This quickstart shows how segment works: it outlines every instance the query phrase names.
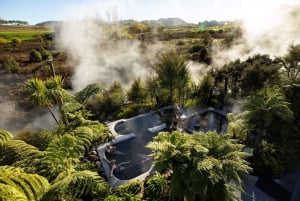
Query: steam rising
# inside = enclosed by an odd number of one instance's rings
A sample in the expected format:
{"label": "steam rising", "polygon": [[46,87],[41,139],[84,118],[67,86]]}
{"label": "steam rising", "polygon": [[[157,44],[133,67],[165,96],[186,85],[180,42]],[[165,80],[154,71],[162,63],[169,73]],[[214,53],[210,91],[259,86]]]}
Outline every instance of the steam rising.
{"label": "steam rising", "polygon": [[[74,18],[63,22],[57,35],[56,39],[57,44],[62,51],[66,51],[69,56],[70,66],[74,67],[74,74],[72,78],[72,84],[75,91],[80,90],[90,83],[98,82],[108,86],[114,81],[120,82],[124,88],[129,86],[132,80],[138,76],[145,78],[151,73],[146,67],[148,61],[155,59],[156,53],[158,53],[163,49],[159,43],[145,43],[137,40],[131,39],[129,35],[117,25],[117,7],[113,7],[114,9],[112,13],[106,12],[110,24],[105,24],[96,17],[86,17],[89,16],[96,16],[90,11],[96,11],[92,8],[100,1],[86,1],[93,2],[92,6],[87,5],[83,7],[82,12],[77,13],[78,9],[75,9],[76,13],[80,19]],[[242,39],[229,49],[214,48],[213,55],[213,66],[220,67],[230,61],[238,59],[242,60],[255,54],[269,54],[272,56],[281,56],[285,54],[289,45],[300,43],[300,5],[296,6],[277,6],[279,1],[261,1],[250,9],[246,6],[239,12],[249,11],[236,16],[235,20],[243,18],[243,35]],[[12,131],[16,131],[25,127],[33,128],[38,127],[42,127],[49,128],[48,125],[54,125],[52,117],[48,116],[42,119],[38,113],[38,120],[32,115],[20,114],[21,112],[15,105],[14,101],[6,99],[2,97],[0,104],[0,127]],[[193,75],[199,76],[205,74],[207,68],[201,64],[190,62],[188,63]],[[124,8],[120,10],[127,11],[126,5],[134,6],[137,1],[132,0],[128,1],[121,1]],[[189,4],[185,1],[177,0],[175,7],[184,8],[181,4]],[[239,104],[235,104],[233,110],[239,112]],[[199,17],[199,21],[204,20],[200,13],[195,9]],[[0,88],[0,93],[6,94],[5,88]],[[214,6],[222,1],[212,1]],[[168,9],[163,9],[164,12],[169,12]],[[200,80],[195,76],[194,81]],[[253,1],[240,1],[246,3]],[[172,10],[173,14],[179,12]],[[231,9],[233,14],[236,9]]]}
{"label": "steam rising", "polygon": [[71,66],[75,66],[75,73],[72,78],[73,87],[75,91],[82,89],[88,84],[99,82],[105,85],[110,85],[114,81],[120,82],[125,87],[129,85],[133,79],[139,76],[143,78],[147,76],[149,72],[146,68],[146,61],[154,56],[160,48],[160,45],[151,44],[153,45],[147,44],[146,46],[137,40],[129,39],[130,35],[122,30],[115,24],[102,24],[92,19],[86,19],[79,21],[67,21],[63,23],[59,34],[57,42],[62,49],[67,51],[70,54],[72,63]]}
{"label": "steam rising", "polygon": [[245,18],[242,25],[243,33],[243,39],[231,48],[227,50],[222,49],[218,49],[214,54],[214,64],[217,66],[221,66],[228,62],[239,58],[242,60],[250,56],[257,54],[268,54],[272,56],[281,56],[285,54],[289,45],[296,44],[300,42],[300,5],[296,6],[282,6],[274,8],[267,13],[267,9],[264,14],[258,14],[259,18],[258,18],[253,15],[257,13],[252,13],[252,15]]}

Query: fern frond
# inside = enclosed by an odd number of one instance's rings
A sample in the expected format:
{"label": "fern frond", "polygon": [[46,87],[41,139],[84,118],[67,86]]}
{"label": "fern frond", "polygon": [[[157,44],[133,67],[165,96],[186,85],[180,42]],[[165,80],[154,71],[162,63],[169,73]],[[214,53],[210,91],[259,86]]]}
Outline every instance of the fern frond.
{"label": "fern frond", "polygon": [[47,180],[43,177],[36,174],[30,174],[24,173],[22,169],[18,168],[15,168],[7,166],[2,166],[1,165],[0,170],[2,173],[0,176],[0,184],[4,184],[9,186],[17,190],[20,194],[24,195],[27,199],[28,200],[40,200],[44,193],[48,190],[49,186],[49,184]]}
{"label": "fern frond", "polygon": [[82,104],[81,104],[76,101],[72,101],[70,102],[66,102],[62,105],[60,109],[63,114],[71,113],[75,113],[74,112],[79,110],[82,109]]}
{"label": "fern frond", "polygon": [[25,195],[20,192],[15,188],[12,186],[6,184],[0,183],[0,200],[3,201],[29,201]]}
{"label": "fern frond", "polygon": [[78,199],[82,197],[83,196],[88,195],[91,197],[104,198],[107,194],[109,191],[109,187],[108,183],[101,178],[96,172],[86,171],[80,171],[78,172],[74,172],[67,176],[63,179],[54,183],[51,187],[47,193],[43,198],[43,200],[56,200],[54,199],[58,197],[57,196],[65,194],[72,197],[74,199]]}
{"label": "fern frond", "polygon": [[0,145],[7,142],[8,141],[12,139],[13,139],[13,135],[9,132],[5,130],[1,129],[0,130]]}
{"label": "fern frond", "polygon": [[104,89],[100,84],[96,83],[88,85],[83,89],[83,90],[76,93],[75,92],[75,96],[76,100],[83,104],[91,97],[95,95],[101,91],[104,91]]}

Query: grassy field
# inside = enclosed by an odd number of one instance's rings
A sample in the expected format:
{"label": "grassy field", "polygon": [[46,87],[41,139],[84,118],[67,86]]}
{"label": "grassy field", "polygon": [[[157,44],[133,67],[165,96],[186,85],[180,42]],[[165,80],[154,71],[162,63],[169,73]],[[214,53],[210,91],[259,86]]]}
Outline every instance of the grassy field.
{"label": "grassy field", "polygon": [[50,29],[47,28],[49,27],[28,26],[6,26],[2,25],[1,27],[0,25],[0,38],[4,39],[8,42],[12,42],[10,41],[14,38],[17,38],[23,41],[25,40],[29,40],[33,39],[38,36],[41,35],[45,34],[50,33]]}

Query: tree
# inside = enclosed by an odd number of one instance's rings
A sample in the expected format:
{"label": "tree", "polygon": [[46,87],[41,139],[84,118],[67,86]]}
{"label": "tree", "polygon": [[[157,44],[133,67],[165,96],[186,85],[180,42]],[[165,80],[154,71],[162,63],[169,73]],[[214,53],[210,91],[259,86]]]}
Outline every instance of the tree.
{"label": "tree", "polygon": [[37,78],[33,78],[27,81],[27,87],[29,91],[30,95],[30,99],[33,104],[39,106],[46,106],[49,111],[56,122],[58,125],[58,121],[51,109],[51,107],[53,104],[52,98],[50,97],[49,96],[48,90],[44,82],[41,80]]}
{"label": "tree", "polygon": [[145,101],[147,97],[147,93],[146,89],[141,80],[139,76],[138,78],[135,79],[127,93],[129,101],[141,103]]}
{"label": "tree", "polygon": [[113,116],[120,111],[125,101],[125,98],[122,87],[121,87],[120,83],[116,82],[114,82],[109,88],[104,90],[99,93],[96,94],[95,97],[87,102],[87,109],[89,109],[96,115],[97,115],[98,119],[101,120],[105,119],[109,115]]}
{"label": "tree", "polygon": [[244,113],[244,117],[248,123],[256,125],[256,135],[255,146],[258,146],[260,141],[264,138],[276,137],[275,133],[278,135],[286,133],[287,128],[293,119],[293,113],[289,107],[290,104],[286,100],[284,94],[280,90],[272,88],[268,88],[261,90],[258,94],[248,97],[244,103],[243,108],[247,111]]}
{"label": "tree", "polygon": [[85,105],[87,103],[88,99],[92,97],[101,92],[104,92],[104,87],[97,83],[93,83],[88,85],[82,90],[76,93],[75,94],[75,99],[80,103]]}
{"label": "tree", "polygon": [[248,58],[244,63],[243,61],[244,66],[244,70],[243,70],[240,82],[240,86],[243,94],[252,94],[269,85],[279,85],[280,83],[280,76],[279,72],[280,66],[276,65],[278,64],[271,59],[270,59],[269,55],[255,55],[255,56]]}
{"label": "tree", "polygon": [[[246,111],[241,116],[246,123],[248,128],[251,127],[249,134],[250,135],[248,142],[254,149],[253,156],[251,160],[251,163],[254,169],[255,174],[257,174],[272,178],[278,178],[299,159],[299,151],[292,146],[290,146],[291,144],[298,143],[297,130],[294,125],[293,121],[294,117],[293,112],[290,108],[290,103],[286,101],[286,99],[282,92],[278,89],[271,88],[267,88],[262,90],[258,93],[247,98],[243,106]],[[289,147],[285,145],[289,143]],[[285,156],[290,155],[289,158]]]}
{"label": "tree", "polygon": [[212,77],[212,73],[207,73],[201,81],[200,83],[199,90],[199,98],[201,103],[207,106],[211,106],[212,102],[212,100],[214,92],[214,85],[215,81],[213,75]]}
{"label": "tree", "polygon": [[153,151],[153,156],[155,167],[158,171],[165,172],[169,172],[171,184],[170,189],[171,197],[180,200],[186,200],[190,201],[197,200],[234,200],[238,198],[233,194],[234,188],[242,190],[242,175],[251,170],[244,158],[249,155],[241,151],[243,146],[230,139],[228,135],[219,135],[215,132],[209,132],[205,134],[197,133],[191,135],[178,132],[169,133],[164,132],[153,138],[155,139],[146,146]]}
{"label": "tree", "polygon": [[288,78],[292,81],[299,79],[300,67],[300,44],[295,45],[291,44],[288,49],[288,53],[285,56],[277,58],[280,63],[283,67],[285,69],[287,78]]}
{"label": "tree", "polygon": [[[26,85],[30,95],[30,99],[33,104],[39,106],[46,106],[50,113],[57,123],[58,125],[58,121],[51,109],[52,106],[56,104],[60,107],[66,102],[76,102],[76,101],[72,95],[67,92],[63,89],[64,79],[60,76],[54,76],[44,81],[38,78],[33,78],[28,80]],[[62,113],[63,118],[65,122],[66,123],[68,122],[64,113]]]}
{"label": "tree", "polygon": [[188,85],[188,83],[190,79],[190,73],[188,69],[186,61],[181,57],[176,54],[171,52],[172,53],[167,53],[160,56],[158,60],[153,66],[153,68],[157,76],[157,78],[158,82],[161,87],[162,90],[166,90],[167,92],[166,97],[167,95],[168,104],[173,104],[177,101],[175,101],[175,97],[176,91],[177,93],[179,89],[185,89]]}

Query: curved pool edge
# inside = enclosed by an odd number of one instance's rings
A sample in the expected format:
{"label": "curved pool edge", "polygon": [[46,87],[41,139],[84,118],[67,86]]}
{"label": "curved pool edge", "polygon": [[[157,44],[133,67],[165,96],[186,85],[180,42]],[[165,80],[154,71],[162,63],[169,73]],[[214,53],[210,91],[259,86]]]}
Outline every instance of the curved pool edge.
{"label": "curved pool edge", "polygon": [[[98,155],[99,157],[103,168],[107,179],[109,184],[114,187],[117,186],[127,183],[131,181],[138,180],[143,180],[150,174],[153,169],[154,165],[152,164],[150,168],[145,172],[142,174],[131,179],[123,180],[116,177],[115,175],[111,176],[110,175],[110,167],[109,165],[104,158],[106,158],[105,151],[107,145],[112,145],[123,142],[127,140],[129,140],[135,137],[135,134],[133,133],[129,133],[131,134],[123,135],[117,134],[117,136],[111,141],[100,145],[97,148]],[[114,143],[113,141],[114,139],[115,141]]]}

